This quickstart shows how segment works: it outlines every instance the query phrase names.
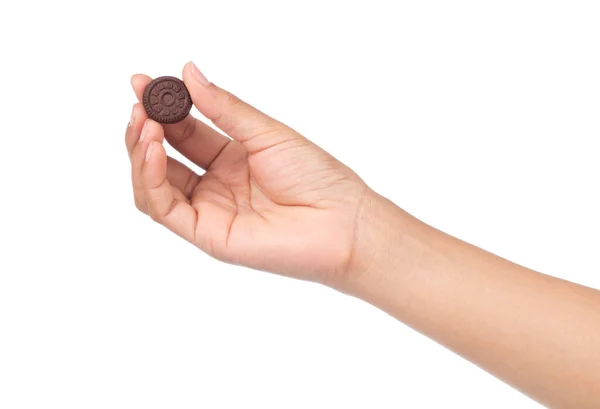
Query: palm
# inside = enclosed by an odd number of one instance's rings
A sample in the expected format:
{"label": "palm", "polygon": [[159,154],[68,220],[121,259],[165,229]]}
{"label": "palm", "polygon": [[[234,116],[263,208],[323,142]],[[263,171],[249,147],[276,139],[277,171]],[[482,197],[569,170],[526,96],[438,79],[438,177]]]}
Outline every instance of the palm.
{"label": "palm", "polygon": [[244,146],[235,142],[230,143],[214,161],[192,192],[191,199],[192,206],[200,213],[205,212],[214,216],[207,225],[198,224],[195,228],[209,228],[209,243],[195,243],[202,248],[207,247],[213,256],[234,263],[293,275],[315,280],[326,279],[322,273],[339,273],[345,268],[351,253],[354,221],[359,204],[362,182],[352,171],[316,146],[305,140],[293,140],[250,155]]}

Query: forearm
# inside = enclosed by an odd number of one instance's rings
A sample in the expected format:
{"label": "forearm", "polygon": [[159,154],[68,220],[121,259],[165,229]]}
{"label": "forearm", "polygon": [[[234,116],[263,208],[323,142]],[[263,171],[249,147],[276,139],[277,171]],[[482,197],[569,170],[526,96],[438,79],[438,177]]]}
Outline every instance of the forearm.
{"label": "forearm", "polygon": [[375,305],[424,334],[444,345],[534,398],[553,407],[598,407],[600,403],[600,292],[524,268],[436,230],[412,217],[385,199],[373,194],[365,203],[359,217],[354,263],[346,291]]}

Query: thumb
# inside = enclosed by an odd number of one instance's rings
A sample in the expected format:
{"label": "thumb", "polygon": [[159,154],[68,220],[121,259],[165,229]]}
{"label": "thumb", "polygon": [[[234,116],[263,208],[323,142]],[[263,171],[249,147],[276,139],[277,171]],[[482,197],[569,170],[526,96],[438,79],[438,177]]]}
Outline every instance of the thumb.
{"label": "thumb", "polygon": [[228,92],[209,82],[191,60],[185,66],[183,70],[183,80],[190,93],[193,102],[198,111],[211,121],[219,128],[235,140],[242,143],[251,154],[293,139],[303,138],[290,128],[272,118]]}

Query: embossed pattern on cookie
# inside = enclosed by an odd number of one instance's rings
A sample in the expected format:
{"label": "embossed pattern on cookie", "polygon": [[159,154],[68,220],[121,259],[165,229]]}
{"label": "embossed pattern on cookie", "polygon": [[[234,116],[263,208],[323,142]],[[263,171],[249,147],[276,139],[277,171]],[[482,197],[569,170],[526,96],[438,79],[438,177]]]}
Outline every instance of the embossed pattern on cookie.
{"label": "embossed pattern on cookie", "polygon": [[143,95],[142,102],[147,113],[150,118],[160,123],[170,124],[178,122],[186,118],[190,111],[192,104],[191,97],[184,83],[177,78],[169,76],[162,76],[151,81],[145,89]]}

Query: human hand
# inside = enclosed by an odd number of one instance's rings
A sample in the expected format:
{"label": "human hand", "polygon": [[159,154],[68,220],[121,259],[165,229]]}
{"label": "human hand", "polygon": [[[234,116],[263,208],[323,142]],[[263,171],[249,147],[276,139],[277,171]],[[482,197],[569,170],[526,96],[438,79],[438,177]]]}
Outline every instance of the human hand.
{"label": "human hand", "polygon": [[[266,115],[208,81],[191,62],[183,68],[183,78],[196,108],[228,136],[222,134],[190,115],[177,124],[162,125],[148,118],[141,103],[135,104],[126,134],[126,143],[131,161],[133,189],[136,206],[151,218],[219,260],[326,284],[341,288],[353,264],[357,226],[361,204],[370,191],[364,182],[350,169],[292,129]],[[201,176],[174,159],[167,156],[163,144],[163,139],[206,172]],[[139,101],[150,79],[144,75],[134,75],[131,83]]]}
{"label": "human hand", "polygon": [[[132,163],[133,188],[137,207],[158,222],[220,260],[327,284],[371,303],[543,403],[556,407],[598,407],[598,340],[600,292],[538,273],[510,262],[439,231],[414,218],[388,200],[374,193],[355,173],[301,135],[207,81],[190,62],[183,69],[183,79],[198,110],[232,139],[189,116],[180,123],[163,126],[149,119],[140,103],[135,105],[125,139]],[[163,139],[207,172],[201,176],[165,154]],[[138,74],[131,79],[139,100],[150,78]]]}

